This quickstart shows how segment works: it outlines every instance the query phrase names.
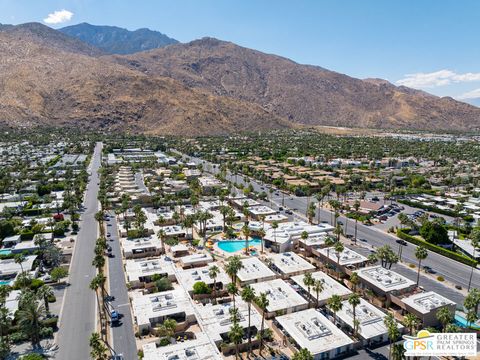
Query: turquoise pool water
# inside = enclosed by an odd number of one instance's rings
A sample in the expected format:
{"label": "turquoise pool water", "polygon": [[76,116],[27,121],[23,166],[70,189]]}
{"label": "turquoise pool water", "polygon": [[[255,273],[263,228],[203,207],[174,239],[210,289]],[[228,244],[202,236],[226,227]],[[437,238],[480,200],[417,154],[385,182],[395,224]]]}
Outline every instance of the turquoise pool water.
{"label": "turquoise pool water", "polygon": [[[228,252],[234,252],[239,251],[245,248],[246,246],[246,241],[244,240],[223,240],[218,242],[218,245],[221,250]],[[260,239],[249,239],[248,244],[249,242],[249,246],[256,245],[260,245],[261,241]]]}
{"label": "turquoise pool water", "polygon": [[480,326],[478,326],[474,324],[469,324],[466,319],[461,316],[457,314],[455,316],[455,321],[459,326],[467,328],[470,326],[472,328],[476,329],[480,329]]}
{"label": "turquoise pool water", "polygon": [[11,254],[11,250],[9,249],[1,249],[0,251],[0,255],[9,255]]}
{"label": "turquoise pool water", "polygon": [[6,280],[0,280],[0,286],[7,285],[9,285],[11,282],[12,281]]}

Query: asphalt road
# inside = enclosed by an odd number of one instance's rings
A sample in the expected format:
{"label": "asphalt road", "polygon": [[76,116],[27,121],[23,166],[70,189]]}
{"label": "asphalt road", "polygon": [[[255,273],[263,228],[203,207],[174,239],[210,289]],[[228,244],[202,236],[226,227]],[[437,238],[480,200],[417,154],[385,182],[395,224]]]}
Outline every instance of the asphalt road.
{"label": "asphalt road", "polygon": [[[422,261],[422,266],[429,266],[436,271],[437,275],[441,275],[447,280],[462,287],[467,288],[471,272],[471,267],[430,251],[427,259]],[[365,240],[371,247],[379,247],[388,244],[394,249],[398,249],[397,238],[373,227],[369,227],[362,224],[358,224],[357,229],[357,237]],[[277,206],[281,205],[293,209],[300,216],[304,217],[307,206],[307,198],[293,195],[283,195],[278,191],[271,196],[273,201]],[[403,248],[402,259],[403,261],[415,264],[418,262],[415,257],[414,253],[416,246],[412,244],[409,244]],[[208,172],[217,173],[219,168],[199,158],[189,157],[192,162],[199,163],[203,163],[204,169]],[[480,270],[474,269],[471,287],[480,288]],[[332,222],[332,213],[322,208],[321,213],[321,221]],[[267,188],[255,181],[251,179],[251,183],[255,191],[259,192],[264,191],[269,195]],[[227,179],[234,182],[236,177],[237,183],[245,184],[243,175],[233,176],[228,172]],[[354,230],[354,221],[348,220],[347,234],[353,234]],[[339,218],[345,225],[347,220],[343,215]]]}
{"label": "asphalt road", "polygon": [[115,299],[110,303],[113,307],[121,316],[120,323],[111,327],[111,346],[116,354],[122,354],[126,360],[135,360],[138,358],[135,338],[134,334],[132,317],[129,304],[129,299],[126,284],[125,274],[123,264],[116,217],[112,211],[110,214],[110,221],[107,222],[107,231],[111,234],[108,243],[112,248],[112,253],[114,257],[108,257],[110,295]]}
{"label": "asphalt road", "polygon": [[84,206],[85,210],[81,217],[80,229],[78,234],[70,267],[69,286],[66,291],[59,327],[60,328],[56,341],[59,348],[55,358],[61,360],[85,360],[90,358],[89,337],[95,331],[96,307],[96,298],[94,292],[89,289],[90,282],[96,275],[96,271],[92,264],[94,244],[98,236],[98,227],[94,216],[98,209],[98,202],[97,197],[99,186],[98,170],[101,162],[101,143],[97,143],[91,164],[91,177],[86,190]]}

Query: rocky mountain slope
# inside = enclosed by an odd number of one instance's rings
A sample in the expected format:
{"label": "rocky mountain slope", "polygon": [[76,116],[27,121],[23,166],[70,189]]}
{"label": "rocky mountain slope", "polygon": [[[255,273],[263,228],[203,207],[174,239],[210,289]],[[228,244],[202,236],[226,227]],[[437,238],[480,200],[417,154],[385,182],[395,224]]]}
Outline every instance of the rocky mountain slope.
{"label": "rocky mountain slope", "polygon": [[290,127],[289,123],[255,105],[226,97],[216,96],[201,90],[190,89],[170,78],[146,75],[139,72],[97,57],[85,55],[78,51],[70,51],[69,47],[48,46],[50,39],[39,38],[27,32],[16,32],[0,30],[0,122],[16,127],[28,127],[41,125],[56,126],[75,126],[81,128],[97,128],[152,133],[184,134],[189,135],[223,134],[235,131],[252,131]]}
{"label": "rocky mountain slope", "polygon": [[178,41],[167,36],[157,31],[153,31],[145,28],[133,31],[113,26],[98,26],[85,23],[65,27],[58,30],[65,34],[76,38],[111,54],[127,54],[159,48],[169,45],[178,43]]}
{"label": "rocky mountain slope", "polygon": [[438,129],[455,130],[480,129],[480,109],[450,98],[441,98],[419,91],[404,87],[397,87],[384,80],[374,79],[362,80],[354,78],[316,66],[300,65],[288,59],[241,47],[231,43],[209,38],[204,38],[190,43],[173,45],[165,48],[124,56],[111,57],[117,62],[150,75],[167,76],[180,81],[188,87],[203,89],[215,94],[258,104],[269,111],[294,122],[311,125],[322,125],[375,128],[396,128],[434,130]]}

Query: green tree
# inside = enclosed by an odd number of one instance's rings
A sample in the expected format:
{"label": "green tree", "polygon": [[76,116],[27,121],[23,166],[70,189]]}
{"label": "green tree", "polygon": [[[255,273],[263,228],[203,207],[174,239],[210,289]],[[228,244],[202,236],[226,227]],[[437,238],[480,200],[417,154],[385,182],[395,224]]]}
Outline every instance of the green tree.
{"label": "green tree", "polygon": [[228,334],[230,341],[235,344],[235,356],[237,360],[239,356],[239,345],[242,341],[244,333],[243,329],[238,323],[234,323],[230,329],[230,330]]}
{"label": "green tree", "polygon": [[262,312],[261,328],[259,336],[260,338],[259,351],[260,356],[263,348],[264,330],[265,316],[267,309],[269,305],[269,300],[266,293],[261,293],[256,297],[255,302],[258,307]]}
{"label": "green tree", "polygon": [[421,264],[422,260],[426,259],[428,255],[428,252],[426,248],[422,246],[418,246],[415,250],[415,257],[416,257],[418,261],[418,266],[417,279],[416,283],[418,287],[419,284],[420,274]]}
{"label": "green tree", "polygon": [[236,308],[235,297],[237,294],[238,296],[238,288],[236,284],[232,282],[227,285],[227,292],[231,295],[232,295],[233,306],[234,310]]}
{"label": "green tree", "polygon": [[292,360],[313,360],[314,358],[310,351],[308,349],[304,348],[303,348],[296,352],[292,358]]}
{"label": "green tree", "polygon": [[216,303],[216,290],[217,292],[216,285],[216,280],[220,272],[220,269],[215,265],[214,265],[209,268],[209,276],[212,280],[213,278],[213,295],[214,303]]}
{"label": "green tree", "polygon": [[420,322],[420,321],[417,316],[409,313],[405,315],[404,320],[404,324],[409,331],[410,336],[414,336],[414,330],[419,326]]}
{"label": "green tree", "polygon": [[107,353],[107,348],[104,344],[99,334],[95,332],[91,334],[89,341],[90,351],[90,355],[92,359],[97,360],[107,360],[109,357]]}
{"label": "green tree", "polygon": [[342,309],[343,305],[341,296],[334,294],[327,300],[327,304],[331,311],[333,312],[335,324],[337,323],[337,320],[336,313]]}
{"label": "green tree", "polygon": [[307,285],[308,293],[308,308],[310,308],[310,300],[311,296],[310,291],[311,288],[314,284],[314,279],[311,273],[306,273],[303,278],[303,282],[306,287]]}
{"label": "green tree", "polygon": [[193,294],[199,295],[202,294],[209,294],[211,293],[211,289],[210,288],[206,283],[202,281],[197,281],[199,282],[195,282],[193,286]]}
{"label": "green tree", "polygon": [[250,355],[252,349],[251,348],[251,305],[252,303],[255,299],[255,293],[252,287],[248,285],[246,285],[242,291],[241,296],[243,301],[247,304],[248,310],[248,328],[247,332],[248,344],[248,351],[247,358],[249,354]]}
{"label": "green tree", "polygon": [[453,322],[454,318],[453,314],[448,307],[443,307],[437,311],[436,316],[438,320],[442,325],[442,331],[445,332],[447,325]]}
{"label": "green tree", "polygon": [[30,339],[33,347],[37,347],[40,343],[41,324],[41,320],[45,314],[45,307],[34,297],[29,297],[24,301],[22,301],[17,314],[18,324],[22,330]]}
{"label": "green tree", "polygon": [[47,315],[49,315],[49,298],[54,297],[54,292],[51,286],[43,284],[37,291],[37,295],[41,298],[43,299],[44,303],[45,310]]}
{"label": "green tree", "polygon": [[325,283],[324,279],[316,279],[314,280],[313,289],[316,294],[316,306],[317,308],[320,306],[319,303],[319,299],[320,293],[324,290],[325,284]]}
{"label": "green tree", "polygon": [[400,332],[397,324],[392,314],[391,315],[390,313],[385,316],[384,320],[384,324],[385,324],[387,328],[387,332],[389,340],[389,359],[392,359],[393,343],[397,340],[400,335]]}
{"label": "green tree", "polygon": [[238,271],[243,267],[243,265],[241,259],[238,255],[228,257],[227,262],[225,268],[227,273],[230,277],[233,283],[236,283],[236,279]]}
{"label": "green tree", "polygon": [[352,308],[353,314],[354,334],[354,336],[356,336],[358,330],[356,325],[355,327],[356,321],[356,308],[360,303],[360,296],[357,294],[355,293],[351,293],[348,298],[348,302]]}

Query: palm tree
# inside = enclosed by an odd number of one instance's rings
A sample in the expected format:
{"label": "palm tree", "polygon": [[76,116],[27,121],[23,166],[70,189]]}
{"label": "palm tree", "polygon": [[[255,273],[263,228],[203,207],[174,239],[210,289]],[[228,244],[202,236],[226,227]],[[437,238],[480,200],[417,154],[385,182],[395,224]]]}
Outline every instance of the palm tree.
{"label": "palm tree", "polygon": [[359,282],[359,277],[357,272],[352,272],[352,274],[350,276],[350,283],[352,284],[352,288],[353,292],[356,292],[356,288]]}
{"label": "palm tree", "polygon": [[22,301],[22,307],[17,311],[18,324],[29,337],[34,348],[38,346],[40,342],[41,319],[45,314],[45,306],[34,297],[29,297],[27,301]]}
{"label": "palm tree", "polygon": [[358,213],[360,206],[360,202],[357,200],[356,199],[353,206],[355,210],[355,224],[354,235],[354,239],[355,245],[357,242],[357,235],[358,217]]}
{"label": "palm tree", "polygon": [[296,352],[292,358],[292,360],[313,360],[314,358],[310,351],[308,349],[304,348],[303,348]]}
{"label": "palm tree", "polygon": [[52,287],[47,285],[42,285],[37,291],[37,295],[43,299],[46,312],[47,316],[49,313],[49,302],[48,300],[49,298],[54,296],[54,293]]}
{"label": "palm tree", "polygon": [[337,275],[337,279],[339,278],[340,274],[340,263],[339,265],[340,257],[341,254],[344,250],[344,246],[341,242],[337,241],[337,242],[334,246],[335,253],[337,258],[337,269],[336,267]]}
{"label": "palm tree", "polygon": [[232,282],[227,285],[227,289],[228,293],[232,295],[233,306],[234,310],[236,308],[235,299],[235,295],[238,295],[238,288],[236,284]]}
{"label": "palm tree", "polygon": [[316,294],[316,306],[318,309],[319,305],[319,296],[320,294],[324,289],[325,282],[324,279],[316,279],[314,280],[313,289]]}
{"label": "palm tree", "polygon": [[21,253],[17,253],[19,254],[15,254],[14,258],[14,262],[17,264],[19,264],[21,268],[21,272],[24,273],[23,264],[24,261],[25,263],[26,258],[25,254]]}
{"label": "palm tree", "polygon": [[420,276],[421,262],[422,260],[427,258],[428,254],[428,252],[426,248],[422,246],[418,246],[415,250],[415,256],[418,260],[418,265],[417,280],[416,284],[418,287],[419,283]]}
{"label": "palm tree", "polygon": [[260,295],[255,298],[255,302],[258,307],[262,310],[262,317],[260,335],[259,333],[260,339],[259,352],[260,356],[263,348],[264,329],[265,315],[267,308],[269,305],[269,300],[266,293],[260,293]]}
{"label": "palm tree", "polygon": [[92,262],[92,265],[97,269],[99,273],[103,273],[103,268],[105,265],[105,259],[103,255],[100,255],[96,254]]}
{"label": "palm tree", "polygon": [[414,328],[415,330],[418,326],[420,322],[420,320],[414,315],[409,313],[405,315],[404,319],[404,323],[405,325],[408,329],[411,336],[415,335],[414,334]]}
{"label": "palm tree", "polygon": [[438,320],[442,325],[442,331],[445,332],[447,325],[453,322],[454,316],[453,314],[448,307],[444,307],[440,309],[436,312],[436,317]]}
{"label": "palm tree", "polygon": [[310,300],[311,296],[310,291],[311,288],[314,284],[314,279],[311,273],[306,273],[303,278],[303,283],[307,286],[308,292],[308,308],[310,308]]}
{"label": "palm tree", "polygon": [[257,231],[259,232],[257,232],[260,237],[261,241],[261,252],[263,255],[264,251],[264,238],[266,233],[264,229],[263,228],[259,230]]}
{"label": "palm tree", "polygon": [[102,340],[100,336],[97,332],[93,332],[95,333],[92,333],[89,340],[90,350],[90,356],[95,360],[106,360],[110,357],[107,354],[107,347],[104,345]]}
{"label": "palm tree", "polygon": [[239,353],[239,345],[242,341],[244,333],[244,329],[237,323],[235,322],[230,329],[229,333],[228,334],[230,341],[232,341],[235,345],[235,358],[238,359]]}
{"label": "palm tree", "polygon": [[337,312],[341,310],[343,306],[342,301],[342,299],[340,295],[334,294],[328,299],[327,304],[328,306],[331,310],[333,312],[335,324],[337,323],[336,314]]}
{"label": "palm tree", "polygon": [[353,316],[354,332],[354,336],[358,335],[357,334],[357,328],[355,325],[357,319],[356,318],[356,308],[360,303],[360,296],[354,292],[355,293],[350,294],[348,298],[348,302],[352,308],[353,312]]}
{"label": "palm tree", "polygon": [[163,253],[166,253],[165,246],[165,242],[166,232],[162,229],[160,229],[157,234],[158,238],[160,239]]}
{"label": "palm tree", "polygon": [[243,267],[243,265],[241,259],[238,255],[237,255],[230,257],[227,259],[227,263],[225,267],[227,274],[230,276],[233,283],[236,283],[236,279],[238,271]]}
{"label": "palm tree", "polygon": [[336,242],[336,241],[333,237],[329,236],[328,235],[325,239],[325,245],[327,249],[327,262],[329,258],[330,249]]}
{"label": "palm tree", "polygon": [[[475,228],[471,233],[471,244],[473,248],[473,252],[472,256],[475,260],[475,254],[476,250],[479,246],[480,242],[480,228]],[[470,275],[468,287],[467,291],[470,291],[471,284],[475,265],[475,262],[472,262]]]}
{"label": "palm tree", "polygon": [[249,251],[249,242],[250,230],[247,223],[242,227],[242,231],[245,236],[245,254],[248,255]]}
{"label": "palm tree", "polygon": [[277,221],[273,221],[271,225],[272,228],[274,232],[274,240],[275,244],[277,243],[276,238],[276,230],[278,229],[279,225]]}
{"label": "palm tree", "polygon": [[398,326],[392,314],[390,313],[386,315],[384,319],[384,323],[387,327],[387,331],[390,344],[389,347],[389,359],[393,358],[392,357],[393,344],[397,339],[400,335],[400,330],[399,332]]}
{"label": "palm tree", "polygon": [[252,303],[255,299],[255,293],[252,287],[248,285],[246,285],[243,290],[241,294],[242,299],[246,304],[247,302],[248,310],[248,328],[247,332],[248,342],[248,351],[247,358],[251,351],[251,305]]}
{"label": "palm tree", "polygon": [[216,280],[220,272],[220,269],[215,265],[214,265],[209,268],[209,277],[213,279],[213,295],[214,301],[216,304]]}
{"label": "palm tree", "polygon": [[307,231],[303,231],[301,234],[301,238],[303,241],[306,246],[306,240],[308,239],[309,235]]}

